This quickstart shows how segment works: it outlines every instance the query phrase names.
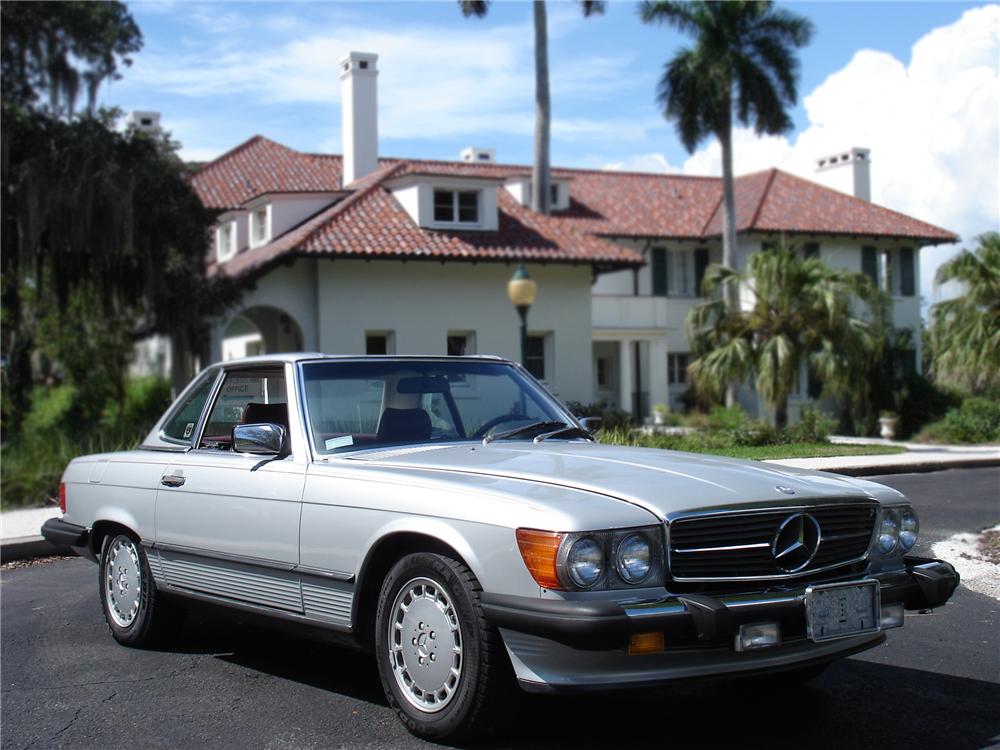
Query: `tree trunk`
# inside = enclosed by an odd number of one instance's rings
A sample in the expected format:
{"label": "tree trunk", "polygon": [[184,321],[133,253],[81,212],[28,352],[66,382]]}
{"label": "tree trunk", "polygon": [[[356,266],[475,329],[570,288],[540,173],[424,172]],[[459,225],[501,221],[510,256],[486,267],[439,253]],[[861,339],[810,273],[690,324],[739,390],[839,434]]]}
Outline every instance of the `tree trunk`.
{"label": "tree trunk", "polygon": [[779,429],[784,429],[788,423],[788,394],[782,394],[776,398],[775,405],[775,426]]}
{"label": "tree trunk", "polygon": [[[732,142],[732,119],[727,111],[724,125],[718,135],[720,142],[722,157],[723,197],[723,226],[722,237],[723,253],[722,262],[724,266],[735,269],[736,226]],[[729,313],[737,311],[739,306],[739,292],[738,285],[734,283],[727,283],[724,288],[726,308]],[[727,407],[735,406],[736,402],[737,387],[735,383],[729,383],[726,388],[725,401]]]}
{"label": "tree trunk", "polygon": [[188,343],[188,337],[182,332],[175,332],[170,336],[171,358],[171,378],[172,394],[175,398],[189,383],[192,375],[190,362],[191,358]]}
{"label": "tree trunk", "polygon": [[536,114],[534,152],[531,187],[531,206],[534,211],[548,215],[551,209],[550,182],[550,143],[551,111],[547,41],[547,23],[545,0],[534,0],[535,59],[536,81]]}

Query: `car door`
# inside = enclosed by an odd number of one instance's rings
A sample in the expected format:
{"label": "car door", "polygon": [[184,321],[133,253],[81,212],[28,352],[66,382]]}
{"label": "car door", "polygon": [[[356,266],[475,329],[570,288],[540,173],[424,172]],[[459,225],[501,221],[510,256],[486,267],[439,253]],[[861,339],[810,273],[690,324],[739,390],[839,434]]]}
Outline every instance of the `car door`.
{"label": "car door", "polygon": [[[297,571],[300,514],[306,463],[301,426],[294,403],[289,403],[291,376],[290,366],[280,365],[226,369],[196,435],[193,449],[171,461],[162,472],[156,500],[156,548],[168,586],[191,592],[301,613],[302,601]],[[279,460],[262,460],[261,456],[234,453],[231,443],[232,427],[237,424],[266,421],[283,424],[291,442],[292,455]]]}

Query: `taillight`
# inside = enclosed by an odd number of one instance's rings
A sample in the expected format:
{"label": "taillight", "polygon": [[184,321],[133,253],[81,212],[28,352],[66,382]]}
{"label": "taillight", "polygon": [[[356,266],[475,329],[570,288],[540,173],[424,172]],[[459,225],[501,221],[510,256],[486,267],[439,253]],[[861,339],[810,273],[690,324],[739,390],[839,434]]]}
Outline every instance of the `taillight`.
{"label": "taillight", "polygon": [[61,482],[59,488],[59,504],[60,510],[64,515],[66,512],[66,486],[65,482]]}

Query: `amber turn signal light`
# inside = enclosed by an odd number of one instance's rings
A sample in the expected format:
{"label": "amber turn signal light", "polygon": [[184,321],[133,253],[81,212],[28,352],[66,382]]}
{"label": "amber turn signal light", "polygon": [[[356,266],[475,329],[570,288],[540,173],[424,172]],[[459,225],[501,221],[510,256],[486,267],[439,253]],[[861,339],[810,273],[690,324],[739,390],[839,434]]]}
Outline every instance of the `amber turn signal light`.
{"label": "amber turn signal light", "polygon": [[516,537],[520,553],[530,573],[539,586],[550,589],[562,589],[557,572],[557,554],[564,535],[560,533],[531,529],[517,529]]}
{"label": "amber turn signal light", "polygon": [[629,655],[635,655],[660,652],[664,650],[664,634],[661,630],[651,632],[639,633],[631,635],[628,650]]}

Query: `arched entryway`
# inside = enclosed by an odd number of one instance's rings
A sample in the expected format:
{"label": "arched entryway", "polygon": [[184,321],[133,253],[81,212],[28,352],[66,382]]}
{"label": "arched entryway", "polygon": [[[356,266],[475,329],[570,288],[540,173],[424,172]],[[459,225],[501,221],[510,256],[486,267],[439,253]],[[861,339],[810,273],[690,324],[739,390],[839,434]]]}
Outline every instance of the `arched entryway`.
{"label": "arched entryway", "polygon": [[222,340],[222,360],[228,360],[257,355],[301,351],[303,347],[303,338],[300,327],[292,317],[278,308],[266,306],[256,306],[244,310],[232,318],[224,329]]}

